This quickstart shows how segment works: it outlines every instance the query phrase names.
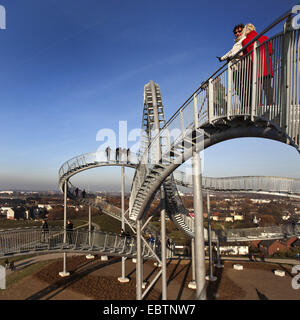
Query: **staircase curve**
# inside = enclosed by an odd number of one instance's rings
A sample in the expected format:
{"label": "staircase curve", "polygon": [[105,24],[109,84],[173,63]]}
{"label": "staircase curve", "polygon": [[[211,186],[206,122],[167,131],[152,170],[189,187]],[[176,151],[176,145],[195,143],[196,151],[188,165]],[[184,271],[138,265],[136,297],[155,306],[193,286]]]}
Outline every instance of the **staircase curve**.
{"label": "staircase curve", "polygon": [[[173,172],[182,164],[191,158],[193,149],[202,150],[217,143],[231,139],[243,137],[258,137],[270,139],[291,145],[299,152],[300,117],[299,84],[300,71],[299,67],[300,53],[299,30],[291,29],[291,11],[278,19],[255,38],[247,46],[254,44],[253,50],[239,59],[232,60],[226,63],[205,81],[201,85],[163,126],[152,140],[142,155],[136,170],[135,178],[132,186],[130,200],[129,215],[132,220],[139,220],[145,217],[150,203],[162,184],[168,182]],[[259,71],[262,67],[264,56],[268,53],[273,72],[272,77],[272,92],[264,92],[265,80],[260,77]],[[284,31],[273,36],[263,43],[256,43],[257,39],[285,19]],[[175,215],[180,211],[177,208],[169,211],[176,221]],[[157,153],[157,145],[161,145],[161,153]],[[184,230],[193,236],[193,230]],[[186,216],[184,212],[180,212],[180,218]],[[175,184],[171,183],[170,188]],[[167,197],[169,202],[171,197]]]}

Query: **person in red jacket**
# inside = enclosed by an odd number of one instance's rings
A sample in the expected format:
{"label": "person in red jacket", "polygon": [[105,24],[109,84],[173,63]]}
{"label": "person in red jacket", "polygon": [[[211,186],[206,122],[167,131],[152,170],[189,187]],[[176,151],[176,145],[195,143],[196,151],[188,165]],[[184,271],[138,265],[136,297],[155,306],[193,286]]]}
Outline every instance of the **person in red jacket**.
{"label": "person in red jacket", "polygon": [[[258,49],[258,75],[257,92],[259,93],[258,98],[257,105],[263,105],[262,88],[264,91],[266,99],[266,103],[268,106],[273,105],[273,90],[271,84],[273,75],[272,60],[271,56],[273,52],[272,43],[267,41],[269,37],[263,35],[257,39],[259,48]],[[249,23],[245,27],[243,31],[246,37],[242,42],[244,48],[249,42],[255,38],[258,34],[255,29],[254,25]],[[253,52],[254,42],[247,47],[243,50],[243,56],[249,55],[250,62],[249,67],[252,66],[253,60]],[[250,86],[251,88],[252,75],[250,72]],[[251,96],[251,89],[250,94]]]}

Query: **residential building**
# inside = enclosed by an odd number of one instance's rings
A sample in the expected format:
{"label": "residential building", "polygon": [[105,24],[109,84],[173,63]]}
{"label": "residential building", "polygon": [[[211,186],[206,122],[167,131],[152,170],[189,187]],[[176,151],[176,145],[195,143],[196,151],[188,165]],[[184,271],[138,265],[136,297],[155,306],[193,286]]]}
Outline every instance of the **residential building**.
{"label": "residential building", "polygon": [[1,210],[1,215],[3,215],[7,217],[7,219],[12,220],[15,218],[15,212],[13,208],[9,207],[1,207],[0,212]]}
{"label": "residential building", "polygon": [[220,243],[220,254],[231,255],[248,255],[249,253],[249,247],[247,243],[243,242],[234,242],[236,243],[228,242],[224,242]]}

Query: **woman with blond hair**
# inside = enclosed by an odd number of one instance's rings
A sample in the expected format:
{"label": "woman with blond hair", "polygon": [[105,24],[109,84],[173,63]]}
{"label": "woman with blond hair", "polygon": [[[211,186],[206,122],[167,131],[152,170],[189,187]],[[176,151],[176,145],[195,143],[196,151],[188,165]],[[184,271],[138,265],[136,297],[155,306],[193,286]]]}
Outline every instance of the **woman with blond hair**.
{"label": "woman with blond hair", "polygon": [[[231,50],[221,57],[217,57],[220,62],[225,60],[230,61],[242,48],[242,41],[247,37],[243,34],[244,24],[240,23],[233,28],[233,32],[235,37],[235,42]],[[226,104],[225,97],[225,87],[220,83],[220,78],[216,78],[214,82],[214,111],[215,115],[219,113],[223,113],[225,109]],[[235,90],[236,94],[240,97],[241,92],[240,79],[241,79],[240,75],[239,66],[239,62],[238,62],[241,58],[243,53],[241,51],[233,60],[232,71]],[[220,97],[217,100],[215,97]]]}

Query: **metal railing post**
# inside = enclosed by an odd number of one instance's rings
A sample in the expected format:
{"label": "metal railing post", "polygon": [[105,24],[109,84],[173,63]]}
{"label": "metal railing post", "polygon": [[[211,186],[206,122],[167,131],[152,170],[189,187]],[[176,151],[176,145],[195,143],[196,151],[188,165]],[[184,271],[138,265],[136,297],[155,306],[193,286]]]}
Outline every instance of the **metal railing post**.
{"label": "metal railing post", "polygon": [[[227,73],[227,114],[227,119],[229,119],[229,118],[232,113],[232,68],[232,64],[231,60],[228,64]],[[236,82],[236,79],[235,80]]]}
{"label": "metal railing post", "polygon": [[290,94],[291,86],[290,81],[291,63],[290,58],[291,60],[291,41],[292,19],[291,17],[286,20],[284,27],[283,48],[282,57],[282,61],[281,84],[281,110],[282,120],[280,124],[281,127],[286,134],[288,131],[290,120]]}
{"label": "metal railing post", "polygon": [[208,84],[208,122],[211,123],[214,116],[213,111],[214,113],[214,93],[213,84],[213,80],[214,79],[210,78]]}
{"label": "metal railing post", "polygon": [[[258,103],[259,99],[257,99],[257,86],[258,76],[258,72],[257,45],[257,41],[254,42],[253,51],[253,55],[252,72],[252,76],[251,93],[250,91],[251,97],[251,112],[250,110],[251,117],[251,121],[254,121],[254,117],[257,113],[256,109],[257,107],[257,101]],[[250,74],[250,69],[249,72]]]}
{"label": "metal railing post", "polygon": [[[122,213],[121,222],[121,227],[124,232],[125,232],[125,167],[123,166],[121,166],[121,215]],[[130,282],[129,281],[129,277],[128,279],[125,275],[126,269],[125,271],[126,264],[125,266],[126,261],[126,257],[122,257],[121,272],[121,277],[118,277],[118,281],[122,283]],[[124,233],[124,242],[126,242],[126,238]]]}
{"label": "metal railing post", "polygon": [[89,235],[89,246],[91,246],[91,230],[92,232],[91,227],[91,206],[89,206],[89,229],[88,227]]}
{"label": "metal railing post", "polygon": [[73,248],[77,248],[77,243],[79,230],[77,229],[75,241],[75,247]]}
{"label": "metal railing post", "polygon": [[104,240],[103,251],[107,250],[106,249],[107,240],[108,234],[105,234]]}

